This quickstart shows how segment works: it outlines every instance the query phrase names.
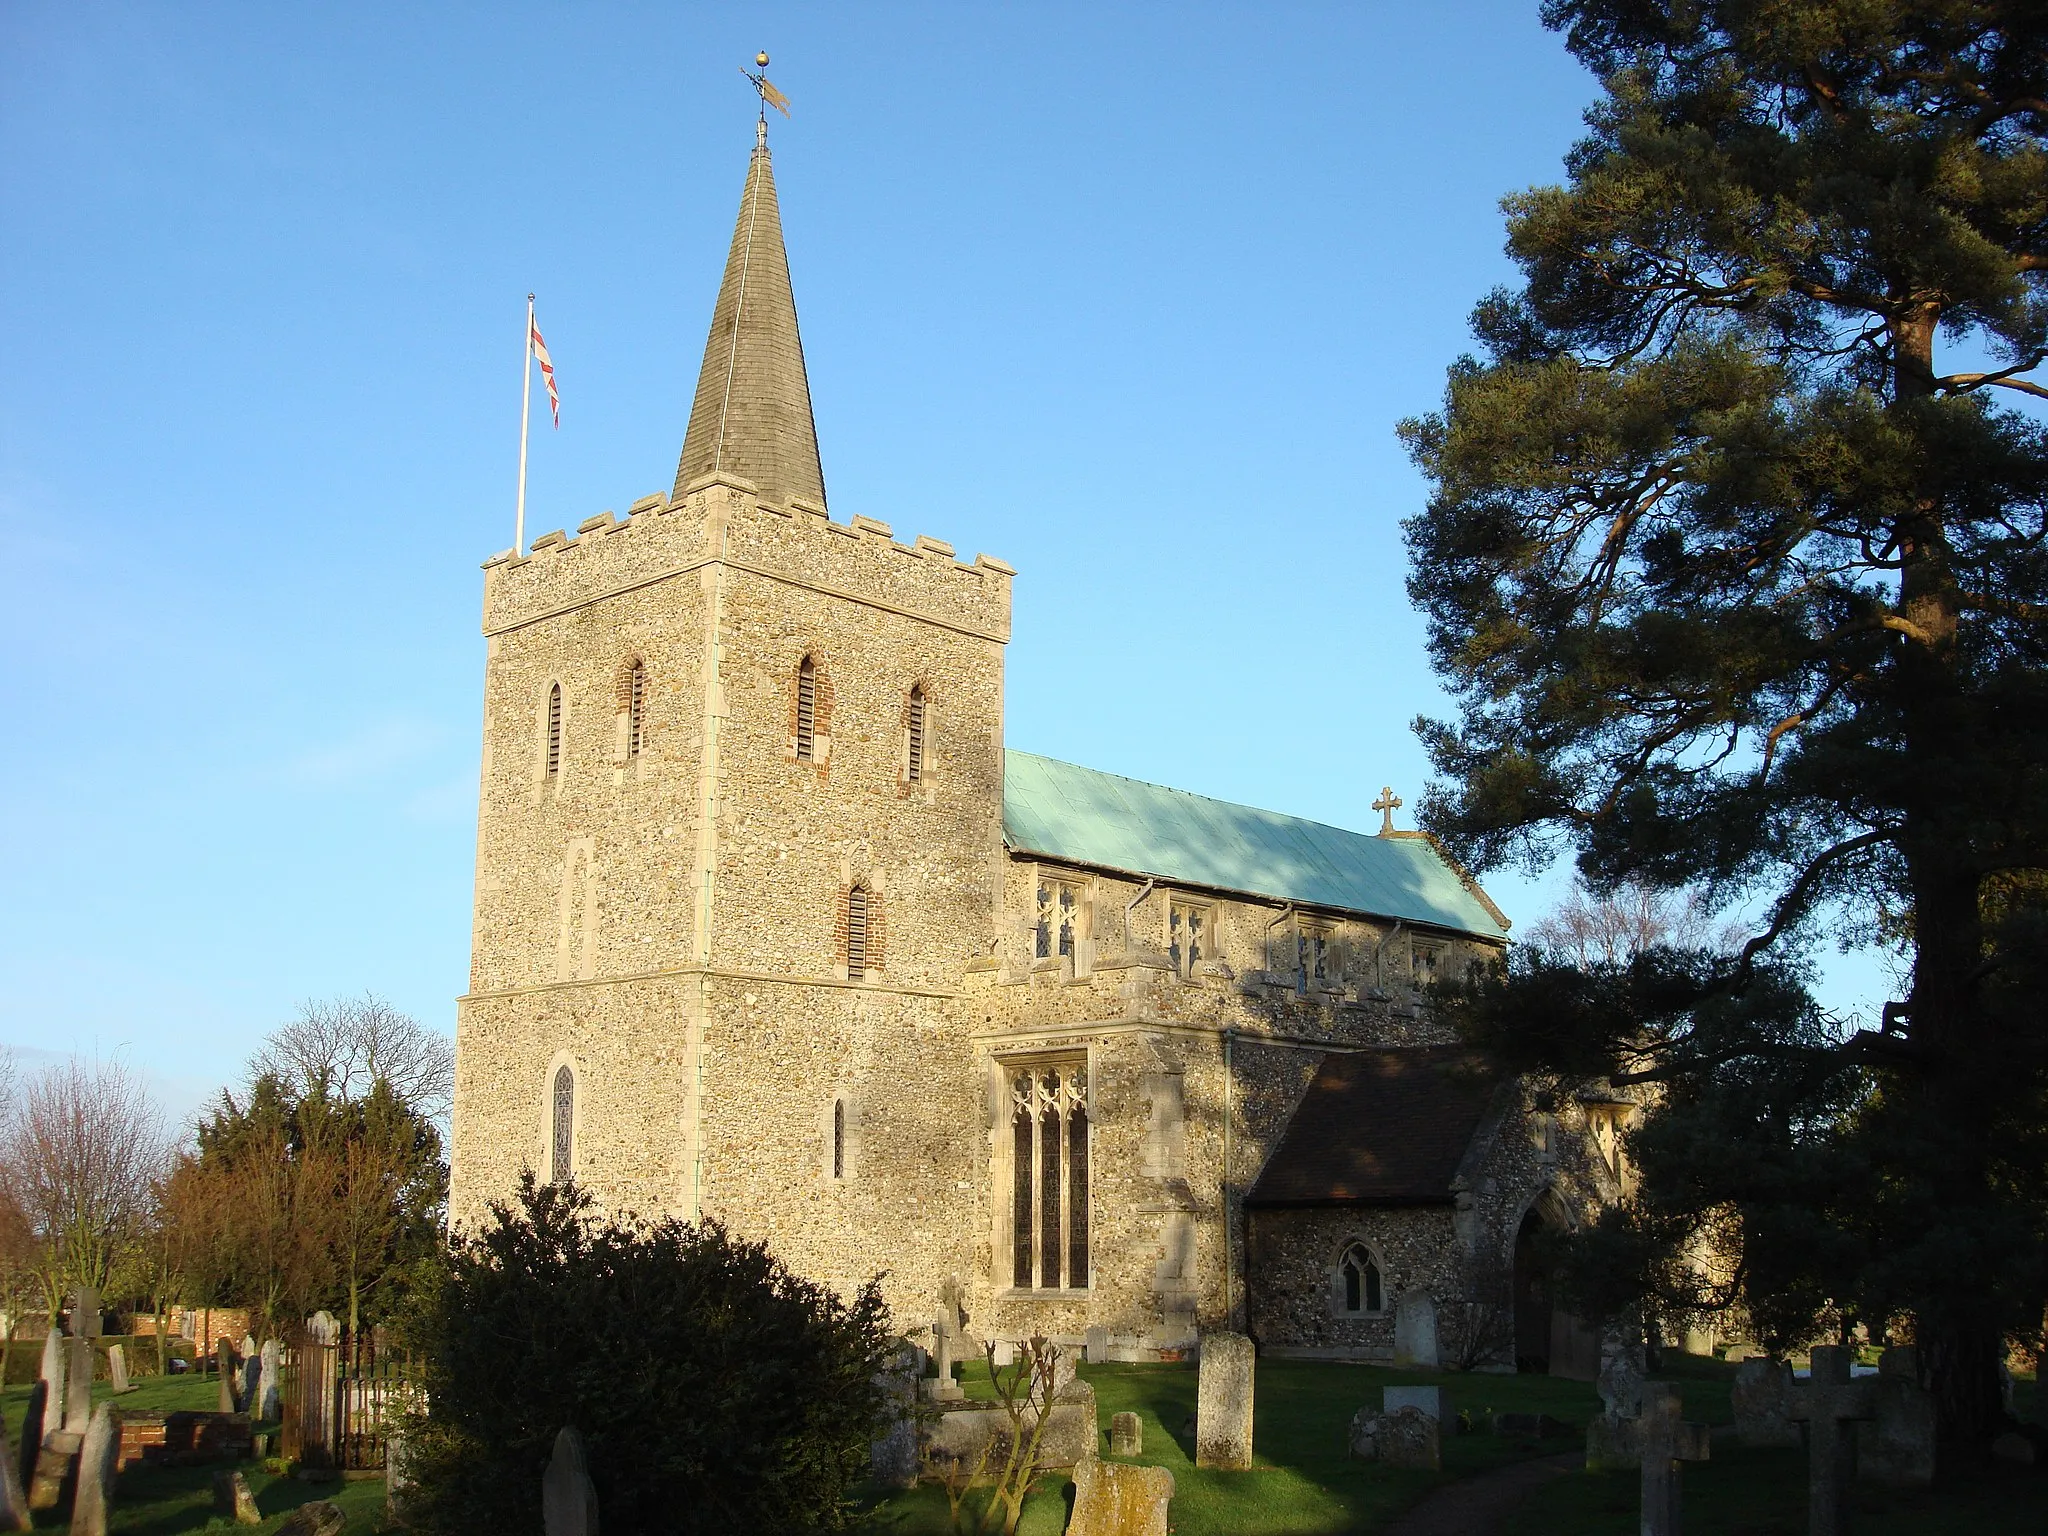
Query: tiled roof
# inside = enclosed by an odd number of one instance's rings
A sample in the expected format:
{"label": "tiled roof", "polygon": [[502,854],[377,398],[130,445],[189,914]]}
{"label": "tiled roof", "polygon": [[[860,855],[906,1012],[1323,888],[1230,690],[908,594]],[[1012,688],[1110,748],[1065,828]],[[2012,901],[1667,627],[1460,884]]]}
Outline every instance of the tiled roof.
{"label": "tiled roof", "polygon": [[1493,939],[1505,937],[1506,923],[1432,844],[1422,835],[1370,836],[1298,818],[1176,790],[1017,751],[1006,752],[1003,814],[1006,841],[1014,851],[1197,886],[1423,923]]}
{"label": "tiled roof", "polygon": [[1450,1202],[1452,1180],[1491,1101],[1496,1081],[1477,1058],[1463,1049],[1436,1047],[1333,1053],[1326,1056],[1277,1148],[1247,1197],[1247,1204],[1265,1206],[1410,1204]]}

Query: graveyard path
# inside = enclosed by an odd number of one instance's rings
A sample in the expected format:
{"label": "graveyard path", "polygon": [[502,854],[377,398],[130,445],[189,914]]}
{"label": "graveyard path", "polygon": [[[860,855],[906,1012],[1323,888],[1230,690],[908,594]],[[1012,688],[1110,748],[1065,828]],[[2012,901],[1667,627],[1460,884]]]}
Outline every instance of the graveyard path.
{"label": "graveyard path", "polygon": [[1584,1451],[1575,1451],[1521,1462],[1437,1490],[1385,1529],[1383,1536],[1491,1536],[1502,1520],[1541,1484],[1584,1465]]}

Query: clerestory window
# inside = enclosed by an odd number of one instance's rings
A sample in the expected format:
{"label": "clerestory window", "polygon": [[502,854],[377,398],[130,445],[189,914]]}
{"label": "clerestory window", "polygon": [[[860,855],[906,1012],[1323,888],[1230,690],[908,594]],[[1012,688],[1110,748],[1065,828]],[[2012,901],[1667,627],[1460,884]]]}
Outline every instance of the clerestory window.
{"label": "clerestory window", "polygon": [[1169,910],[1169,953],[1175,969],[1182,977],[1192,977],[1201,961],[1212,958],[1212,909],[1205,905],[1172,901]]}
{"label": "clerestory window", "polygon": [[1041,877],[1037,889],[1037,920],[1035,934],[1035,956],[1039,959],[1074,956],[1082,910],[1080,889],[1077,883]]}
{"label": "clerestory window", "polygon": [[1297,928],[1298,955],[1297,985],[1300,990],[1327,986],[1334,974],[1332,934],[1326,927],[1304,923]]}
{"label": "clerestory window", "polygon": [[1012,1284],[1017,1289],[1084,1289],[1090,1284],[1089,1160],[1090,1143],[1085,1063],[1075,1060],[1019,1066],[1011,1071],[1012,1195]]}

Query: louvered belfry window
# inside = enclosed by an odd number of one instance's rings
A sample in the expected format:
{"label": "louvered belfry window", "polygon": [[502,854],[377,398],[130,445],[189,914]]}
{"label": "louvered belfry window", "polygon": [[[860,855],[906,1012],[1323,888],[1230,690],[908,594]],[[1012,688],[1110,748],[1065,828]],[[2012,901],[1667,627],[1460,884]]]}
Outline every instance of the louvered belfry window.
{"label": "louvered belfry window", "polygon": [[551,1128],[551,1181],[559,1185],[569,1181],[573,1173],[573,1147],[575,1086],[574,1075],[570,1067],[564,1065],[558,1069],[553,1082]]}
{"label": "louvered belfry window", "polygon": [[562,690],[559,682],[551,685],[547,706],[545,753],[545,771],[548,776],[555,776],[560,770],[562,741]]}
{"label": "louvered belfry window", "polygon": [[854,885],[849,892],[847,899],[847,970],[849,979],[860,980],[868,968],[870,947],[869,938],[870,894],[864,886]]}
{"label": "louvered belfry window", "polygon": [[845,1104],[843,1098],[834,1101],[832,1136],[832,1176],[835,1180],[845,1178]]}
{"label": "louvered belfry window", "polygon": [[1013,1168],[1012,1285],[1018,1289],[1084,1289],[1090,1284],[1089,1137],[1085,1064],[1077,1061],[1022,1067],[1012,1074],[1012,1148]]}
{"label": "louvered belfry window", "polygon": [[642,662],[635,660],[631,667],[628,684],[628,714],[627,755],[634,758],[641,754],[643,739],[645,692],[645,668]]}
{"label": "louvered belfry window", "polygon": [[815,760],[816,705],[817,697],[815,662],[807,655],[800,664],[797,685],[796,757],[806,761]]}
{"label": "louvered belfry window", "polygon": [[907,779],[912,782],[922,781],[923,776],[926,718],[926,700],[921,687],[913,687],[909,696],[907,715],[908,748],[907,759]]}

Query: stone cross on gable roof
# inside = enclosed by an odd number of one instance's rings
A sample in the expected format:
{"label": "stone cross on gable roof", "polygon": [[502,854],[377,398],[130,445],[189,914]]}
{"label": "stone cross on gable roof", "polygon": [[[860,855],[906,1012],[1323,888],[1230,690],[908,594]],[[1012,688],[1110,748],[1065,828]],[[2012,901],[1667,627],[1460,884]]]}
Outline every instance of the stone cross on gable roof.
{"label": "stone cross on gable roof", "polygon": [[1394,795],[1390,785],[1382,788],[1379,798],[1373,802],[1369,808],[1383,812],[1383,824],[1379,836],[1390,836],[1394,831],[1392,813],[1394,809],[1401,808],[1404,803],[1402,799]]}

